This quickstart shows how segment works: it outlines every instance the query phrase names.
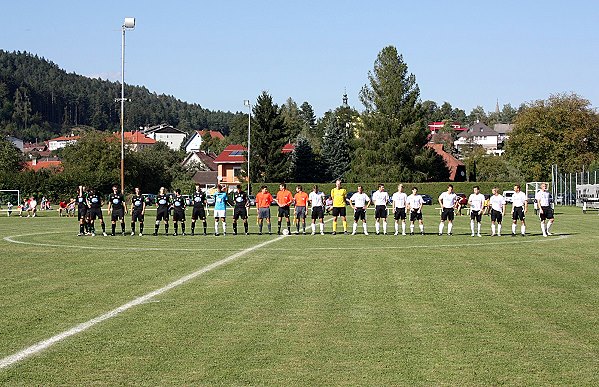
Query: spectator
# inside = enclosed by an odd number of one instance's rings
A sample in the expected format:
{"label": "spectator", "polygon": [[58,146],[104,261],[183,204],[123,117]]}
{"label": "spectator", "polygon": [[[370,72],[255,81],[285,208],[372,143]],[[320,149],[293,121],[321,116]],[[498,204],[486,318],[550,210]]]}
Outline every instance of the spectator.
{"label": "spectator", "polygon": [[62,214],[67,215],[67,203],[63,200],[62,199],[59,203],[59,205],[58,212],[60,217],[61,217],[64,215]]}

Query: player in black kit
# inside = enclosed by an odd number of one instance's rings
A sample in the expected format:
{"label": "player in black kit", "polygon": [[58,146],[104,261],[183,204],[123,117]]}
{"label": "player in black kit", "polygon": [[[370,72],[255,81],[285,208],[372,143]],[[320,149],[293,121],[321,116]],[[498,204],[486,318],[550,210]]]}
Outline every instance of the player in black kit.
{"label": "player in black kit", "polygon": [[90,189],[88,195],[87,199],[88,209],[88,217],[90,224],[90,231],[92,236],[95,236],[95,220],[98,219],[100,220],[103,234],[103,236],[107,236],[105,229],[105,225],[101,209],[102,205],[101,197],[92,189]]}
{"label": "player in black kit", "polygon": [[248,230],[248,212],[249,202],[247,194],[242,190],[242,185],[237,185],[237,188],[234,194],[234,202],[233,225],[234,235],[237,235],[237,222],[239,218],[243,219],[244,225],[245,235],[249,235]]}
{"label": "player in black kit", "polygon": [[191,226],[191,236],[195,235],[195,224],[197,219],[201,219],[203,221],[204,235],[207,235],[207,225],[205,208],[206,202],[206,194],[200,189],[200,185],[196,185],[196,190],[193,195],[192,201],[193,201],[192,223]]}
{"label": "player in black kit", "polygon": [[135,223],[139,221],[139,236],[143,236],[144,221],[144,217],[146,205],[151,204],[140,194],[140,188],[136,186],[135,193],[131,200],[132,208],[131,215],[132,213],[131,224],[131,236],[135,236]]}
{"label": "player in black kit", "polygon": [[160,223],[161,220],[164,221],[165,227],[165,235],[168,235],[169,224],[168,223],[169,217],[170,199],[168,195],[166,195],[166,191],[164,187],[161,187],[158,194],[156,198],[156,204],[157,208],[155,228],[154,236],[157,236]]}
{"label": "player in black kit", "polygon": [[111,187],[113,192],[109,195],[109,201],[108,212],[111,216],[112,230],[111,235],[115,237],[116,222],[120,220],[121,228],[121,232],[124,237],[125,235],[125,214],[127,213],[127,209],[123,194],[118,192],[118,188],[115,184]]}
{"label": "player in black kit", "polygon": [[82,236],[89,233],[89,226],[87,214],[88,210],[87,200],[87,196],[85,192],[85,187],[79,185],[78,190],[78,194],[76,199],[77,207],[77,215],[79,223],[79,231],[78,236]]}
{"label": "player in black kit", "polygon": [[173,212],[174,236],[178,236],[178,223],[181,222],[181,227],[182,235],[185,236],[185,210],[186,206],[185,199],[181,194],[181,190],[176,188],[175,192],[175,196],[172,201]]}

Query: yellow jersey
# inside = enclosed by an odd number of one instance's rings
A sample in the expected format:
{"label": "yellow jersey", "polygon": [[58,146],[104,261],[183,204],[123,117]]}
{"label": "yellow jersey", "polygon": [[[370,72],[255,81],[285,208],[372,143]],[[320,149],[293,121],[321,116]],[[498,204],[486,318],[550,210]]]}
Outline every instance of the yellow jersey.
{"label": "yellow jersey", "polygon": [[345,207],[346,205],[346,201],[347,193],[346,189],[342,188],[341,189],[333,188],[331,191],[331,196],[333,200],[333,207]]}

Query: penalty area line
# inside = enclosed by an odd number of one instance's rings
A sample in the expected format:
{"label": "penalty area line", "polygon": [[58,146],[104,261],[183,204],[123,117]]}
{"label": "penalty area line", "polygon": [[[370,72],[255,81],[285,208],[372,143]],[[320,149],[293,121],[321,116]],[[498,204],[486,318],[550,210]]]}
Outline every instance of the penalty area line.
{"label": "penalty area line", "polygon": [[134,307],[149,302],[155,297],[186,283],[195,278],[212,270],[235,260],[244,255],[280,240],[286,236],[279,236],[279,237],[266,241],[238,252],[204,267],[192,273],[182,277],[162,287],[135,299],[108,312],[71,328],[4,358],[0,359],[0,369],[6,368],[38,353],[65,339],[85,331],[94,326],[106,320],[113,318]]}

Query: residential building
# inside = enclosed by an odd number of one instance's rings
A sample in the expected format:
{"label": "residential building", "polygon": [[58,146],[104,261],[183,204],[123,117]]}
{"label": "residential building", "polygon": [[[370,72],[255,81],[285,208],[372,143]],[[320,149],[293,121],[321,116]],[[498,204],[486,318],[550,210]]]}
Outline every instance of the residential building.
{"label": "residential building", "polygon": [[[437,133],[445,126],[446,122],[441,121],[439,122],[432,122],[427,125],[429,129],[433,135]],[[458,133],[464,132],[468,129],[462,126],[459,122],[454,122],[450,124],[453,129]]]}
{"label": "residential building", "polygon": [[487,154],[500,154],[503,152],[498,150],[498,133],[483,123],[478,122],[465,131],[459,134],[457,139],[454,143],[454,147],[460,151],[465,146],[472,146],[477,145],[481,146],[485,149]]}
{"label": "residential building", "polygon": [[25,163],[24,169],[29,170],[38,171],[42,169],[62,170],[62,164],[61,160],[56,157],[45,157],[43,158],[33,158]]}
{"label": "residential building", "polygon": [[498,142],[499,144],[503,144],[509,137],[514,128],[515,124],[495,124],[493,129],[498,133]]}
{"label": "residential building", "polygon": [[211,171],[216,172],[218,168],[214,161],[217,157],[217,155],[210,152],[199,151],[195,152],[190,152],[181,163],[183,167],[188,168],[194,167],[199,171]]}
{"label": "residential building", "polygon": [[79,140],[80,136],[78,135],[65,135],[67,136],[62,136],[48,140],[48,150],[51,151],[57,150],[63,148],[68,145],[70,144],[74,144]]}
{"label": "residential building", "polygon": [[23,140],[20,139],[12,136],[6,136],[7,140],[9,141],[17,148],[22,152],[23,152],[24,148],[24,144]]}
{"label": "residential building", "polygon": [[199,151],[204,138],[208,134],[212,138],[221,140],[225,138],[222,133],[218,131],[209,131],[203,130],[201,131],[194,131],[191,136],[187,141],[184,146],[186,152],[188,153],[195,152]]}
{"label": "residential building", "polygon": [[425,145],[433,149],[436,153],[442,157],[449,172],[450,178],[449,176],[450,181],[457,181],[457,182],[466,180],[466,169],[465,164],[443,149],[443,144],[434,144],[430,143]]}
{"label": "residential building", "polygon": [[291,143],[288,143],[284,145],[281,151],[281,153],[289,155],[290,154],[295,150],[295,145]]}
{"label": "residential building", "polygon": [[155,126],[144,128],[142,132],[143,134],[156,141],[164,142],[172,149],[176,151],[180,150],[181,146],[188,134],[187,133],[167,124],[161,124]]}
{"label": "residential building", "polygon": [[241,172],[246,169],[246,165],[247,161],[245,155],[247,148],[242,145],[232,144],[226,147],[213,162],[217,165],[217,175],[220,179],[221,183],[225,184],[228,186],[234,186],[242,182],[240,179]]}
{"label": "residential building", "polygon": [[[156,144],[156,140],[149,137],[138,131],[133,131],[124,133],[125,147],[132,150],[132,151],[137,152],[147,148],[151,147]],[[120,141],[120,131],[114,134],[117,135]]]}

